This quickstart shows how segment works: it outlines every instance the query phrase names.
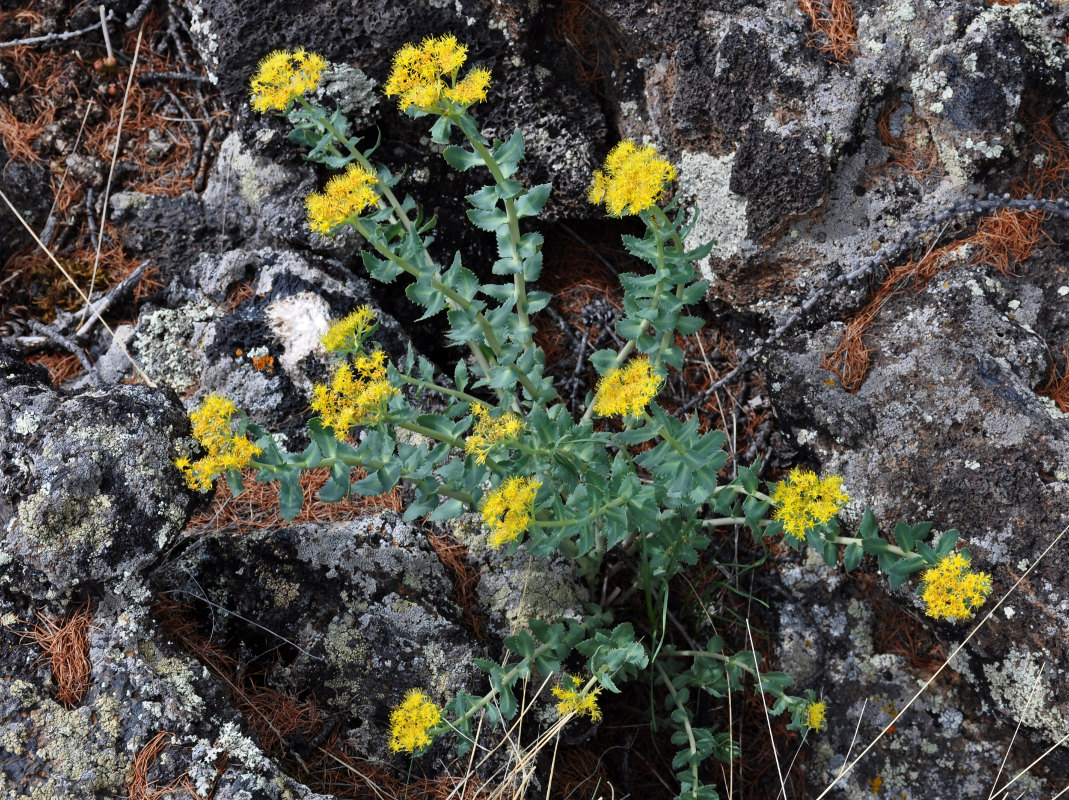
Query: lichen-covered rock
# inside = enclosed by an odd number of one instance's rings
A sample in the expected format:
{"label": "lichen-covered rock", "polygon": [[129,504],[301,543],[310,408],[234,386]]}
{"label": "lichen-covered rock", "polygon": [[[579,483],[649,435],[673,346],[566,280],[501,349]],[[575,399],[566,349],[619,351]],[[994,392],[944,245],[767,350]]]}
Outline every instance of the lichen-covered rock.
{"label": "lichen-covered rock", "polygon": [[37,597],[62,599],[77,589],[87,589],[145,572],[172,543],[188,519],[191,498],[172,462],[175,441],[189,432],[188,421],[174,392],[127,385],[69,395],[53,389],[44,370],[23,365],[13,351],[0,349],[0,560],[5,564],[2,581],[16,590]]}
{"label": "lichen-covered rock", "polygon": [[[235,537],[222,535],[207,537],[202,547],[190,550],[168,580],[194,604],[197,596],[206,598],[215,610],[215,636],[225,639],[249,669],[265,669],[268,685],[281,690],[291,688],[308,693],[322,709],[343,713],[350,742],[374,757],[389,758],[385,726],[389,711],[410,688],[420,688],[441,705],[460,690],[481,691],[473,659],[488,654],[459,623],[460,612],[452,598],[452,581],[421,531],[386,513],[342,523],[306,524]],[[279,656],[261,663],[264,654],[278,651]]]}
{"label": "lichen-covered rock", "polygon": [[[1069,514],[1069,434],[1064,415],[1034,392],[1049,376],[1049,351],[1035,329],[1048,329],[1054,319],[1044,308],[1044,294],[1029,278],[1064,276],[1065,261],[1015,279],[995,277],[982,267],[959,268],[944,274],[919,293],[904,293],[889,299],[875,321],[869,345],[874,347],[872,369],[856,394],[848,394],[820,364],[843,328],[837,324],[801,337],[769,358],[771,396],[779,420],[827,469],[844,475],[844,488],[855,497],[847,518],[855,526],[861,507],[872,507],[886,527],[898,520],[934,522],[937,530],[956,528],[973,553],[974,566],[993,575],[996,597],[1007,591],[1061,531]],[[958,665],[1005,720],[1025,722],[1038,743],[1049,744],[1061,737],[1069,720],[1069,678],[1064,630],[1069,626],[1069,601],[1061,555],[1052,552],[970,644]],[[1044,701],[1042,715],[1027,711],[1013,675],[1034,674]],[[896,593],[899,602],[918,613],[924,608],[906,587]],[[940,622],[938,636],[952,642],[961,638],[961,628]],[[1041,673],[1036,665],[1045,661],[1049,667]]]}

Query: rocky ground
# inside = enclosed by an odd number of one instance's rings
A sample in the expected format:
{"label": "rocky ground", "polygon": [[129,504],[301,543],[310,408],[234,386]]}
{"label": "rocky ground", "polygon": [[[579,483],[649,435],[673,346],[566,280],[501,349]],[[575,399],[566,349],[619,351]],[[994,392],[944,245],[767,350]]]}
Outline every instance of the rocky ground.
{"label": "rocky ground", "polygon": [[[355,236],[328,241],[307,230],[302,199],[325,179],[284,137],[287,127],[248,108],[246,82],[263,54],[303,44],[332,63],[320,101],[342,105],[362,136],[384,136],[379,154],[438,218],[438,246],[489,263],[494,244],[463,221],[461,197],[475,186],[429,149],[422,123],[402,117],[378,90],[401,43],[452,30],[495,75],[490,100],[475,111],[487,134],[527,133],[523,180],[554,185],[543,223],[547,265],[543,282],[558,298],[539,320],[539,338],[567,396],[582,397],[593,375],[582,354],[610,345],[620,307],[613,272],[634,269],[617,242],[627,224],[605,223],[584,200],[590,173],[617,139],[646,139],[679,166],[678,195],[702,210],[692,241],[717,240],[700,270],[712,284],[702,310],[710,325],[687,345],[687,369],[666,388],[666,401],[728,430],[733,464],[762,459],[768,480],[796,462],[840,473],[853,500],[842,521],[849,532],[870,507],[883,522],[931,520],[938,530],[956,527],[1006,603],[829,797],[969,798],[986,794],[1057,746],[1006,791],[1025,798],[1053,797],[1069,783],[1069,594],[1066,540],[1038,561],[1069,519],[1069,236],[1069,4],[1034,0],[1008,4],[955,0],[784,2],[425,0],[410,3],[261,0],[125,0],[107,5],[117,71],[109,69],[96,6],[44,0],[0,12],[0,188],[85,287],[102,241],[94,299],[109,329],[81,313],[84,303],[5,209],[0,250],[0,790],[4,797],[364,797],[379,792],[445,797],[465,770],[443,745],[419,762],[415,775],[385,749],[386,714],[409,686],[423,685],[439,700],[482,686],[471,659],[501,656],[501,638],[532,617],[576,616],[593,596],[568,563],[488,552],[470,520],[450,528],[402,522],[403,493],[337,507],[314,503],[291,525],[275,515],[270,487],[258,485],[241,498],[190,494],[171,462],[190,437],[185,411],[210,392],[226,393],[257,422],[301,446],[311,385],[327,373],[318,337],[330,320],[365,302],[380,310],[379,340],[395,358],[412,345],[450,375],[457,353],[393,291],[365,277]],[[788,775],[790,797],[816,797],[910,699],[971,629],[927,619],[909,584],[890,593],[880,574],[846,573],[787,550],[775,554],[746,590],[768,607],[753,613],[767,658],[828,699],[828,729],[808,739]],[[643,691],[606,706],[603,726],[562,745],[553,794],[670,796],[670,752],[629,710],[648,701]],[[734,784],[741,797],[774,796],[781,790],[762,709],[749,699],[731,714],[745,754]],[[714,615],[748,610],[728,591],[707,599]],[[785,772],[798,745],[779,727],[773,736]],[[549,764],[532,766],[530,792],[545,794]],[[727,530],[709,560],[735,546]]]}

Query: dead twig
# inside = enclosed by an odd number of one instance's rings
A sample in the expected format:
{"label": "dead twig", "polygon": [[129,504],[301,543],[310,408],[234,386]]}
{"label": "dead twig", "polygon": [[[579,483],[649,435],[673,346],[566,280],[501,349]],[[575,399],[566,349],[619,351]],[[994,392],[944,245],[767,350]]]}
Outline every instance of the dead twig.
{"label": "dead twig", "polygon": [[[97,22],[80,30],[56,33],[7,42],[0,43],[0,49],[3,49],[25,45],[48,44],[65,41],[78,37],[102,27],[101,23]],[[106,18],[109,20],[114,18],[114,11],[109,11]]]}

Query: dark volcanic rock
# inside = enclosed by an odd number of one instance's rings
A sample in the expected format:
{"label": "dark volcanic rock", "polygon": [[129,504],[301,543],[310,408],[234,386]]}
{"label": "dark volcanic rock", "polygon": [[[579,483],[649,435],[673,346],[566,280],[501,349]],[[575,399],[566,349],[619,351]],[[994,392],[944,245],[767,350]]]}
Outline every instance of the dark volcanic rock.
{"label": "dark volcanic rock", "polygon": [[187,520],[192,499],[172,461],[176,441],[189,433],[189,422],[174,392],[129,385],[71,395],[52,389],[45,370],[24,365],[12,351],[0,351],[0,512],[0,554],[6,564],[3,581],[16,590],[40,598],[66,598],[70,592],[130,578],[148,569],[173,542]]}

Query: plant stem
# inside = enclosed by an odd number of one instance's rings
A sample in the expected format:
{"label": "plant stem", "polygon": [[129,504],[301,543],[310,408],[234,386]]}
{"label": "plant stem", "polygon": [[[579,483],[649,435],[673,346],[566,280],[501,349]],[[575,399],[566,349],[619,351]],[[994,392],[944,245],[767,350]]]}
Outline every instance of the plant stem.
{"label": "plant stem", "polygon": [[[827,540],[835,544],[839,544],[848,545],[857,543],[863,545],[864,539],[853,537],[838,536],[834,539]],[[910,556],[916,554],[908,552],[897,546],[889,543],[882,539],[886,547],[886,551],[902,557]]]}

